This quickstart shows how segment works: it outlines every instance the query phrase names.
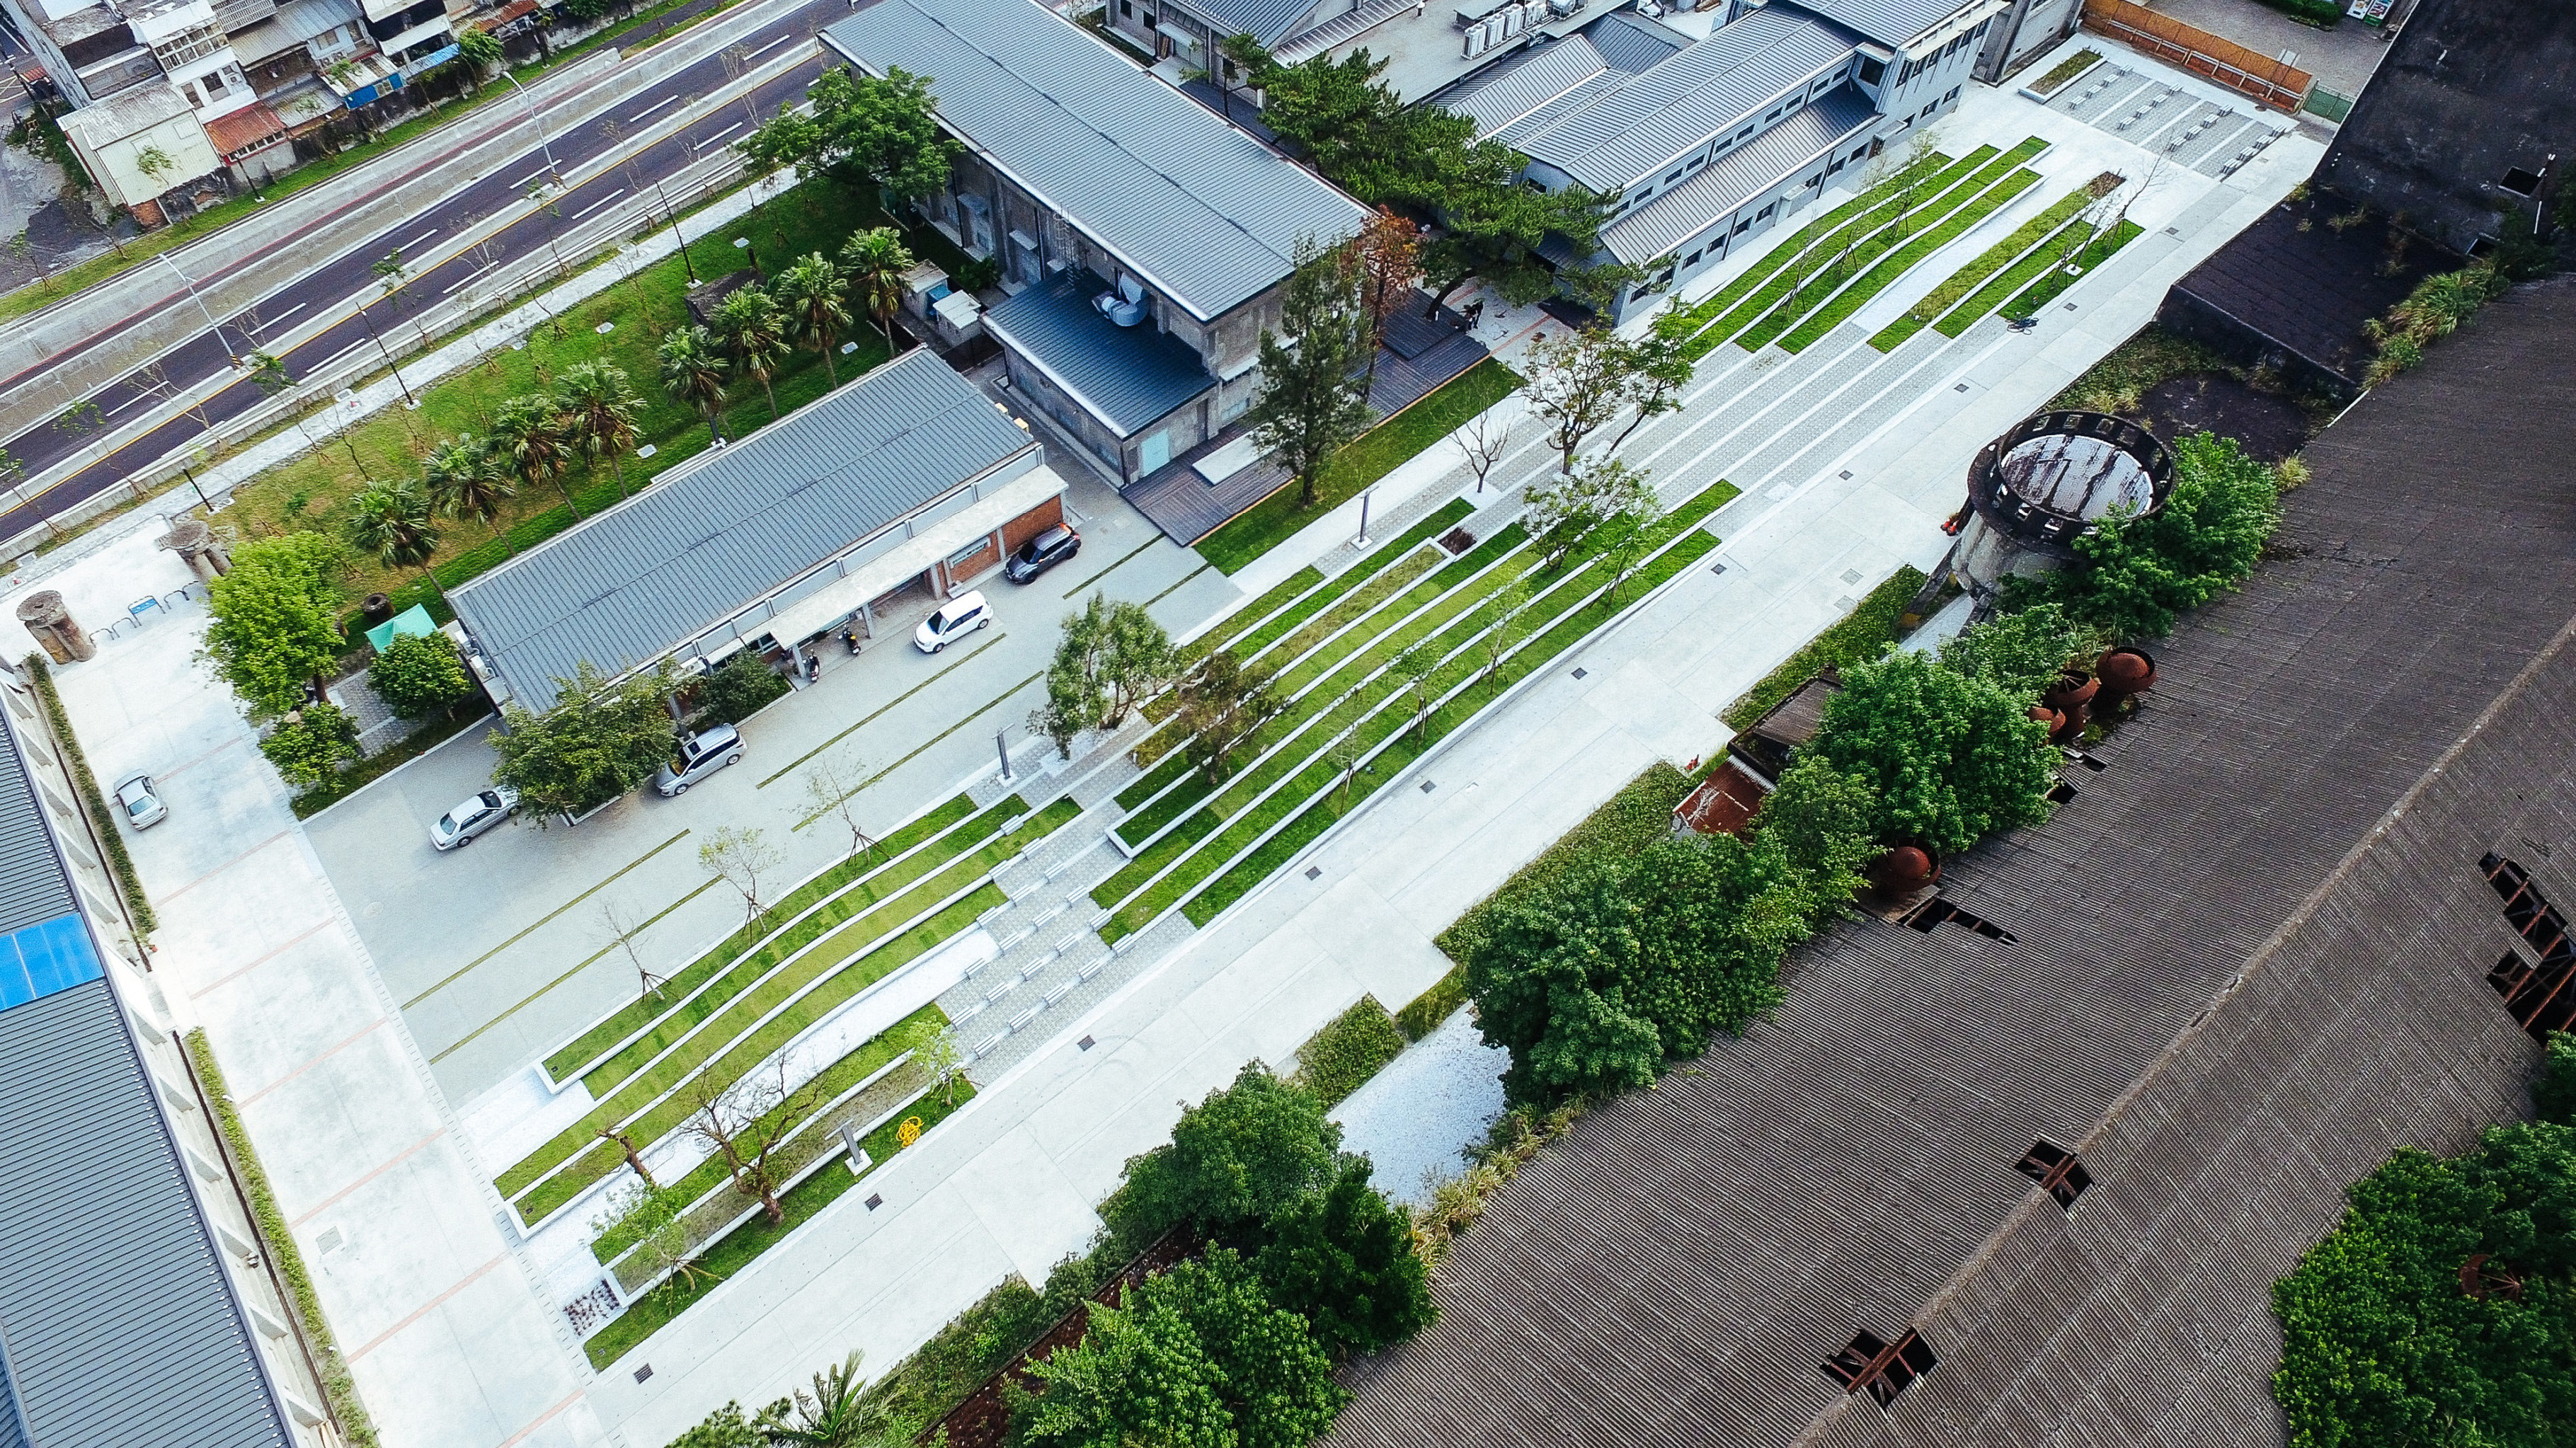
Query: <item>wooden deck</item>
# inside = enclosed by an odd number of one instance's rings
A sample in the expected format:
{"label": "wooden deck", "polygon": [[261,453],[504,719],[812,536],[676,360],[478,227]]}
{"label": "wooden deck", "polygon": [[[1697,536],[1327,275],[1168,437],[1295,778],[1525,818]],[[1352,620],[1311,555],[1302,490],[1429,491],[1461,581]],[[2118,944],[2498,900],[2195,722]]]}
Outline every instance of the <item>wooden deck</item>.
{"label": "wooden deck", "polygon": [[[1155,472],[1121,489],[1124,497],[1176,543],[1189,547],[1293,480],[1285,469],[1266,457],[1213,484],[1195,472],[1193,464],[1241,436],[1247,429],[1239,422]],[[1464,319],[1445,307],[1434,321],[1413,310],[1388,322],[1369,399],[1371,407],[1381,418],[1394,414],[1475,365],[1490,353],[1465,327]]]}

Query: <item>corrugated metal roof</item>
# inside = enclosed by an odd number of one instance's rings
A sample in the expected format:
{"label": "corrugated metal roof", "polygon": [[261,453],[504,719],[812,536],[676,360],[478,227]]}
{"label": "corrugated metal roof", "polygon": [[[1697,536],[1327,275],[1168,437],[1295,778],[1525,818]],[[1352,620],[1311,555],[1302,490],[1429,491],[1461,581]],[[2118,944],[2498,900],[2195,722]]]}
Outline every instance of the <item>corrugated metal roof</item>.
{"label": "corrugated metal roof", "polygon": [[1704,141],[1735,127],[1746,116],[1851,57],[1856,40],[1846,31],[1793,9],[1754,11],[1512,144],[1534,159],[1552,165],[1598,192],[1627,186]]}
{"label": "corrugated metal roof", "polygon": [[[1449,1448],[1584,1448],[1603,1443],[1910,1445],[2274,1445],[2282,1440],[2267,1381],[2279,1349],[2268,1290],[2342,1211],[2342,1188],[2402,1144],[2456,1151],[2486,1123],[2523,1114],[2537,1052],[2481,977],[2515,941],[2476,863],[2486,849],[2514,855],[2554,899],[2576,900],[2576,572],[2562,566],[2576,539],[2551,428],[2576,402],[2576,286],[2521,287],[2307,446],[2314,474],[2249,588],[2200,609],[2158,653],[2161,677],[2142,710],[2065,774],[2077,793],[2042,827],[2009,832],[1948,863],[1942,896],[2018,938],[1863,920],[1832,929],[1792,957],[1775,1015],[1659,1085],[1609,1102],[1493,1193],[1434,1284],[1441,1318],[1413,1342],[1353,1366],[1333,1444]],[[1819,1365],[1863,1329],[1891,1341],[1913,1327],[1940,1361],[1889,1407],[1847,1396]],[[2081,1152],[2093,1184],[2066,1212],[2013,1167],[2037,1139]],[[2510,416],[2486,405],[2501,375],[2521,388]]]}
{"label": "corrugated metal roof", "polygon": [[[24,761],[4,734],[0,737],[0,787],[0,934],[10,934],[75,911],[78,907],[71,883],[57,855]],[[40,740],[44,737],[5,709],[0,709],[0,728]]]}
{"label": "corrugated metal roof", "polygon": [[1869,127],[1879,117],[1874,105],[1851,85],[1833,89],[1684,182],[1603,229],[1601,243],[1619,261],[1641,263],[1656,258],[1824,156]]}
{"label": "corrugated metal roof", "polygon": [[1982,0],[1776,0],[1776,3],[1811,10],[1876,41],[1892,46],[1901,45],[1952,15],[1978,4]]}
{"label": "corrugated metal roof", "polygon": [[1190,0],[1184,5],[1166,7],[1199,18],[1221,36],[1252,34],[1267,49],[1301,28],[1303,22],[1317,9],[1317,0]]}
{"label": "corrugated metal roof", "polygon": [[1029,437],[927,348],[917,350],[719,451],[702,455],[646,491],[447,593],[450,603],[521,703],[542,710],[583,660],[613,675],[655,658],[721,622],[764,594],[1032,446]]}
{"label": "corrugated metal roof", "polygon": [[1147,323],[1120,329],[1093,309],[1090,299],[1109,290],[1108,285],[1090,272],[1072,271],[1050,284],[1033,286],[985,314],[984,323],[1003,343],[1026,355],[1121,437],[1130,437],[1216,385],[1197,352]]}
{"label": "corrugated metal roof", "polygon": [[1691,37],[1630,10],[1618,10],[1580,32],[1588,38],[1611,68],[1629,73],[1640,73],[1692,44]]}
{"label": "corrugated metal roof", "polygon": [[1558,42],[1525,50],[1505,63],[1487,69],[1440,97],[1443,108],[1475,120],[1479,134],[1493,136],[1610,69],[1600,50],[1584,35],[1575,35]]}
{"label": "corrugated metal roof", "polygon": [[931,78],[941,117],[1010,174],[1162,291],[1202,319],[1218,317],[1287,277],[1298,239],[1310,236],[1328,245],[1355,234],[1366,212],[1356,202],[1150,75],[1055,14],[1025,0],[881,0],[824,31],[833,49],[874,70],[894,66]]}
{"label": "corrugated metal roof", "polygon": [[279,1420],[251,1342],[108,982],[94,981],[0,1013],[0,1338],[5,1336],[12,1387],[34,1448],[162,1448],[182,1440],[194,1448],[281,1448],[293,1442]]}

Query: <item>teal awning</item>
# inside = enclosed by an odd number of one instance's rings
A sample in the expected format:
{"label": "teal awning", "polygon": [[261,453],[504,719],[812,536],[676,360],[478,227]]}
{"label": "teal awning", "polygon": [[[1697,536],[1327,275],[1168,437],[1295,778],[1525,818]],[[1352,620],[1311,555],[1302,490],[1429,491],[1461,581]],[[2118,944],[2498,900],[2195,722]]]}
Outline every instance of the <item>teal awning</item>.
{"label": "teal awning", "polygon": [[381,653],[396,636],[425,635],[437,632],[437,628],[424,606],[415,605],[385,622],[366,631],[367,641],[373,650]]}

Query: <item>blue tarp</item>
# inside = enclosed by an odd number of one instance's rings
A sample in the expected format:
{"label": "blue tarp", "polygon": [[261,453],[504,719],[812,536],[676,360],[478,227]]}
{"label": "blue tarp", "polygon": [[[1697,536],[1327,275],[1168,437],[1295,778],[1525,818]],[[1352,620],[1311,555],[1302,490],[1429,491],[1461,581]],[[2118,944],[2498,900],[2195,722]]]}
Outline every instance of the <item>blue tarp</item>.
{"label": "blue tarp", "polygon": [[26,927],[0,939],[0,1011],[100,978],[103,971],[82,918],[74,912]]}

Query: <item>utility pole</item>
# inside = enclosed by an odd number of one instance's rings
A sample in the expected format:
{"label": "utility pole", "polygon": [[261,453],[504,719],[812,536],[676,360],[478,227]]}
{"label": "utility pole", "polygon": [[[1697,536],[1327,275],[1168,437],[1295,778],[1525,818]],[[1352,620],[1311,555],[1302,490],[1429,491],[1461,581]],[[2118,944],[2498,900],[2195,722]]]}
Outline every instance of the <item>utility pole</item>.
{"label": "utility pole", "polygon": [[226,350],[228,358],[237,366],[239,354],[233,353],[223,339],[219,324],[198,291],[193,279],[166,254],[158,254],[154,259],[169,267],[180,278],[214,334],[218,347]]}
{"label": "utility pole", "polygon": [[550,143],[544,131],[541,120],[524,88],[506,69],[502,74],[502,78],[510,83],[522,101],[527,115],[538,135],[551,177],[558,187],[563,186],[563,178],[551,152]]}

